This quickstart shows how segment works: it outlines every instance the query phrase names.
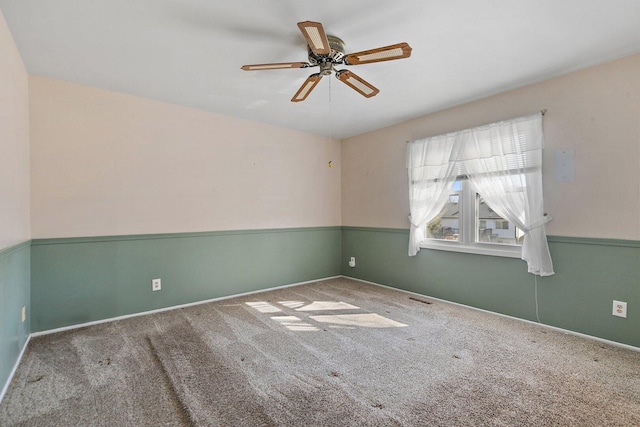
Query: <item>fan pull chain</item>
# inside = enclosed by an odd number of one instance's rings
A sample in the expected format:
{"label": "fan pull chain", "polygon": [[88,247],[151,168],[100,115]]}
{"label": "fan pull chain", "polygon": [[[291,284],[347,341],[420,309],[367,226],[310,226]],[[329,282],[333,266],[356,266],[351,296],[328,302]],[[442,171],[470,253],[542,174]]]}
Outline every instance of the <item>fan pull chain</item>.
{"label": "fan pull chain", "polygon": [[331,75],[328,80],[329,80],[329,86],[328,84],[329,90],[329,124],[331,131],[331,136],[333,139],[334,135],[333,128],[331,125],[332,121],[332,82]]}

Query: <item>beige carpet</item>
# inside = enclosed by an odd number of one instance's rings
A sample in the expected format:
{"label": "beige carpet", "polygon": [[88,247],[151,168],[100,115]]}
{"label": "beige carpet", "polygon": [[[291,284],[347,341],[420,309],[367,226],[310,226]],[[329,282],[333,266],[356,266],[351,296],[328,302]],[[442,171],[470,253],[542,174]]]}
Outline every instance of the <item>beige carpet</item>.
{"label": "beige carpet", "polygon": [[227,426],[472,426],[487,425],[510,426],[635,426],[640,425],[640,353],[545,329],[541,327],[435,301],[429,304],[412,299],[408,294],[345,279],[336,279],[114,322],[32,339],[0,409],[0,426],[147,426],[170,425]]}

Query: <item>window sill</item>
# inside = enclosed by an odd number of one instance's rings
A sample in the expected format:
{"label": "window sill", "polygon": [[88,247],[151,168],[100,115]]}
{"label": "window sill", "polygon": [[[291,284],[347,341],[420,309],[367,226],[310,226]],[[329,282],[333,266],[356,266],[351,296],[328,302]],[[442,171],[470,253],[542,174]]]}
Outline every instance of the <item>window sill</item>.
{"label": "window sill", "polygon": [[502,245],[489,243],[470,245],[464,245],[459,242],[449,241],[443,241],[425,240],[420,244],[420,248],[457,252],[493,256],[517,258],[521,258],[522,251],[521,246]]}

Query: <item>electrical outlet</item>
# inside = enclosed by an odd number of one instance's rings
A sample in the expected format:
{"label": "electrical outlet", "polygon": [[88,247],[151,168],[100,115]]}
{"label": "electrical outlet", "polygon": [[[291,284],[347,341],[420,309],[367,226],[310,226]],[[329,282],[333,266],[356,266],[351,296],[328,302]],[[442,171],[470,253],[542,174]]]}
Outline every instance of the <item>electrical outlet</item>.
{"label": "electrical outlet", "polygon": [[21,321],[24,322],[26,321],[26,306],[23,306],[21,310]]}
{"label": "electrical outlet", "polygon": [[161,290],[161,279],[159,278],[155,279],[152,279],[152,291],[157,291]]}
{"label": "electrical outlet", "polygon": [[349,267],[354,268],[356,264],[356,260],[355,257],[350,257],[350,259],[349,264],[348,262]]}
{"label": "electrical outlet", "polygon": [[626,318],[627,316],[627,303],[625,302],[618,301],[614,300],[613,303],[613,310],[612,314],[619,317]]}

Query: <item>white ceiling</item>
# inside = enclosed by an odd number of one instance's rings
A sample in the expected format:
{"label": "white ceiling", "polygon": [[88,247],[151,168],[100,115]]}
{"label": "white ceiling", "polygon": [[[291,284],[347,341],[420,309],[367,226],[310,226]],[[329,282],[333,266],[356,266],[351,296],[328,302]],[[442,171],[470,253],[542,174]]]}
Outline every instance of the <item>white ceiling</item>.
{"label": "white ceiling", "polygon": [[[564,73],[640,52],[640,0],[325,0],[321,1],[283,0],[0,0],[0,6],[29,72],[40,75],[337,138],[348,137]],[[289,101],[303,81],[318,68],[246,72],[239,69],[244,64],[272,62],[306,61],[306,44],[295,23],[307,20],[322,22],[327,33],[344,39],[348,53],[407,41],[414,50],[409,59],[348,67],[381,90],[378,95],[368,100],[334,78],[324,78],[305,102],[293,103]]]}

